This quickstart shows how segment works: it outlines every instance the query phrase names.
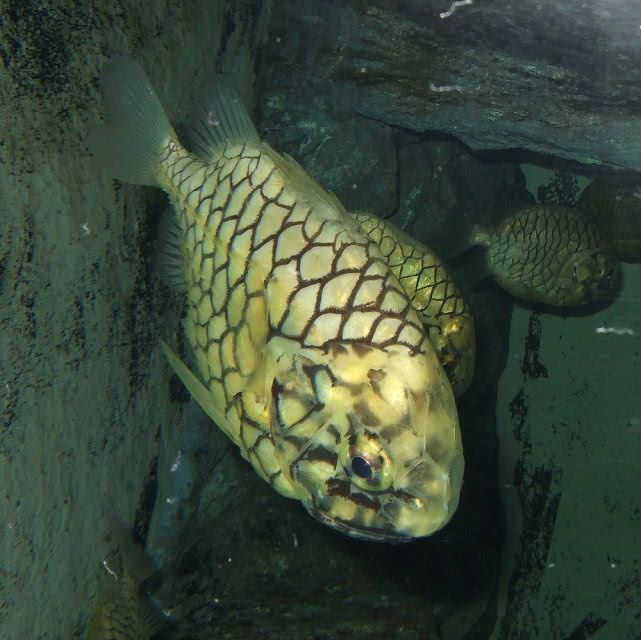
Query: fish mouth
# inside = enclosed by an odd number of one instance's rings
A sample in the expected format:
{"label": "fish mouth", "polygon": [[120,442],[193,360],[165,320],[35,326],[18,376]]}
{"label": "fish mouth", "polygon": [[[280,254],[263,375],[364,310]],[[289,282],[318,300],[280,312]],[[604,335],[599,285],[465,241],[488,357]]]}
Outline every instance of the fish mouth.
{"label": "fish mouth", "polygon": [[321,510],[310,502],[303,501],[303,505],[309,514],[321,523],[353,538],[366,541],[375,542],[383,542],[397,544],[412,541],[414,538],[396,531],[375,527],[370,527],[355,524],[330,515]]}

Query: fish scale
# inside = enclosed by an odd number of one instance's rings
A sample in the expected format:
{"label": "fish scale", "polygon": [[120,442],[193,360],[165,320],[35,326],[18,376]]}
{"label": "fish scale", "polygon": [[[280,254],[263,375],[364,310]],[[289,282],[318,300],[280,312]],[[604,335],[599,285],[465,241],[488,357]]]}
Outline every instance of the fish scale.
{"label": "fish scale", "polygon": [[[228,419],[234,420],[232,408],[237,406],[237,395],[248,385],[259,360],[258,354],[270,337],[279,336],[298,341],[300,346],[325,349],[331,342],[361,340],[382,347],[395,342],[415,351],[426,351],[425,333],[394,274],[359,229],[349,228],[306,205],[284,185],[266,147],[257,148],[244,144],[228,145],[209,169],[175,141],[170,141],[163,155],[162,185],[170,194],[185,234],[186,271],[192,276],[188,288],[189,308],[185,325],[187,336],[194,349],[201,374],[218,402],[224,403]],[[241,406],[241,417],[234,422],[237,432],[230,434],[262,477],[275,484],[280,480],[268,427],[245,417],[245,408]],[[441,301],[434,295],[426,306],[439,304],[440,313],[461,313],[465,304],[448,291],[445,279]],[[248,314],[250,300],[264,298],[269,323],[265,326],[264,314]],[[344,312],[358,295],[360,310]],[[214,247],[211,253],[203,253],[201,247],[209,241]],[[216,267],[210,273],[203,263],[212,259]],[[327,254],[313,259],[314,252],[325,247]],[[247,276],[253,278],[252,292],[248,295]],[[267,441],[263,447],[255,446],[260,439]],[[259,272],[250,273],[252,263]],[[273,207],[278,207],[278,214],[272,215]]]}
{"label": "fish scale", "polygon": [[372,214],[361,212],[350,212],[351,217],[357,221],[371,240],[378,245],[393,273],[397,276],[404,291],[411,301],[428,333],[429,338],[451,382],[455,395],[460,396],[469,386],[473,376],[475,360],[475,335],[474,322],[470,308],[442,261],[427,247],[410,237],[390,223]]}
{"label": "fish scale", "polygon": [[[141,549],[132,543],[129,533],[119,525],[115,532],[118,538],[118,553],[110,554],[102,562],[109,571],[105,578],[106,584],[98,596],[93,614],[90,620],[86,636],[87,640],[147,640],[163,626],[161,619],[155,616],[147,599],[141,593],[141,584],[154,573],[153,565],[144,555]],[[111,568],[112,563],[115,569]]]}
{"label": "fish scale", "polygon": [[117,179],[163,187],[175,209],[176,228],[163,226],[168,281],[186,293],[185,333],[194,353],[194,372],[164,342],[161,346],[170,364],[200,406],[233,441],[259,474],[284,496],[297,499],[314,518],[348,535],[375,541],[404,541],[431,534],[448,523],[458,505],[464,465],[460,430],[453,393],[413,304],[384,256],[334,196],[323,190],[294,160],[263,144],[237,96],[221,78],[193,119],[190,150],[180,142],[142,68],[129,58],[116,58],[103,73],[102,83],[109,123],[97,131],[96,153]]}
{"label": "fish scale", "polygon": [[[491,237],[495,241],[490,250],[490,262],[499,267],[507,265],[513,278],[529,277],[529,284],[532,288],[543,287],[550,291],[554,291],[558,267],[563,264],[564,260],[577,250],[589,247],[589,238],[582,238],[580,231],[576,227],[572,228],[572,219],[562,215],[562,211],[557,211],[558,215],[549,215],[550,209],[543,211],[527,210],[526,215],[505,228],[505,232]],[[570,244],[565,250],[560,250],[562,237],[561,227],[562,223],[566,227],[565,236],[569,243],[574,236],[574,244]],[[520,251],[528,257],[523,262]]]}
{"label": "fish scale", "polygon": [[475,229],[473,241],[487,248],[486,260],[490,271],[499,285],[514,295],[528,301],[562,305],[583,304],[612,289],[616,283],[618,264],[602,251],[603,245],[600,234],[580,213],[572,209],[555,206],[532,206],[516,212],[495,228],[489,230]]}

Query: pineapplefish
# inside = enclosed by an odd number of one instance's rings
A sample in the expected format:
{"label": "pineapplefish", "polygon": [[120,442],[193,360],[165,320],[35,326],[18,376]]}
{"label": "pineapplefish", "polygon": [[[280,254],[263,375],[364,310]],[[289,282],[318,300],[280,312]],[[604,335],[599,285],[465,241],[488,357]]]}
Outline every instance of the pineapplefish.
{"label": "pineapplefish", "polygon": [[387,221],[365,212],[353,212],[352,216],[366,232],[369,238],[378,245],[390,268],[397,277],[418,313],[428,333],[430,340],[449,379],[456,397],[462,395],[470,386],[474,372],[476,354],[474,321],[469,306],[443,263],[434,252]]}
{"label": "pineapplefish", "polygon": [[511,215],[493,229],[475,228],[471,242],[486,248],[485,262],[490,273],[499,286],[515,297],[527,302],[537,302],[561,307],[583,305],[613,294],[619,279],[619,264],[605,250],[605,245],[600,234],[581,213],[573,209],[556,206],[529,206]]}
{"label": "pineapplefish", "polygon": [[434,533],[450,520],[458,504],[464,466],[459,425],[453,392],[416,311],[379,250],[337,201],[306,174],[299,165],[262,142],[241,102],[222,77],[192,124],[187,151],[172,128],[143,69],[129,58],[113,59],[101,78],[108,123],[96,133],[96,154],[118,180],[162,187],[175,208],[175,229],[165,242],[173,248],[176,277],[185,293],[188,307],[184,330],[196,358],[193,369],[166,345],[162,345],[170,364],[203,409],[239,448],[258,474],[282,495],[299,500],[316,519],[350,536],[375,541],[405,541]]}

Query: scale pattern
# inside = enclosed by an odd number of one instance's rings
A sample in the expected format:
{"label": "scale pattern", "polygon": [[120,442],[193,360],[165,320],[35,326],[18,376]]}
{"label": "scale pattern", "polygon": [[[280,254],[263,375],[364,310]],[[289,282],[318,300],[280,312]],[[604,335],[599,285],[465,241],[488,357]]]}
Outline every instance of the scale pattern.
{"label": "scale pattern", "polygon": [[470,308],[442,261],[428,248],[389,223],[371,214],[355,211],[352,216],[381,251],[392,271],[397,277],[428,332],[428,336],[451,383],[456,396],[460,396],[469,386],[473,377],[475,358],[475,335],[474,322]]}
{"label": "scale pattern", "polygon": [[267,146],[229,143],[217,159],[207,164],[186,151],[173,140],[166,147],[161,161],[163,185],[174,201],[185,236],[189,310],[186,321],[186,333],[194,349],[200,374],[219,405],[226,407],[230,436],[262,477],[270,481],[277,490],[286,493],[270,427],[241,402],[240,394],[250,383],[267,342],[275,336],[294,341],[301,347],[327,351],[337,345],[356,341],[382,348],[391,345],[404,346],[412,352],[430,352],[427,336],[401,285],[359,227],[351,224],[339,212],[297,199],[296,191],[288,187]]}
{"label": "scale pattern", "polygon": [[148,605],[143,600],[139,590],[139,584],[125,568],[118,576],[117,580],[109,576],[109,581],[114,580],[100,596],[95,610],[91,619],[87,636],[87,640],[148,640],[159,625],[153,620]]}
{"label": "scale pattern", "polygon": [[528,301],[545,303],[563,306],[589,302],[599,293],[612,289],[616,279],[617,265],[601,252],[601,235],[580,212],[569,208],[549,206],[536,206],[523,209],[508,218],[494,230],[487,232],[478,232],[477,241],[487,247],[489,267],[498,284],[517,297]]}

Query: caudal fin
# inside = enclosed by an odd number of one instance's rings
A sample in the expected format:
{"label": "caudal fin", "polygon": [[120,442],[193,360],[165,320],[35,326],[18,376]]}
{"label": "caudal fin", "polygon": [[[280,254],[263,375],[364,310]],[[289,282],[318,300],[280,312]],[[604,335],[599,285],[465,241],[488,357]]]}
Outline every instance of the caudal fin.
{"label": "caudal fin", "polygon": [[101,83],[106,123],[97,127],[93,134],[93,148],[98,161],[109,171],[111,176],[124,182],[157,186],[160,154],[168,139],[175,138],[175,133],[143,68],[134,60],[125,56],[118,56],[111,59],[105,66],[101,74]]}

